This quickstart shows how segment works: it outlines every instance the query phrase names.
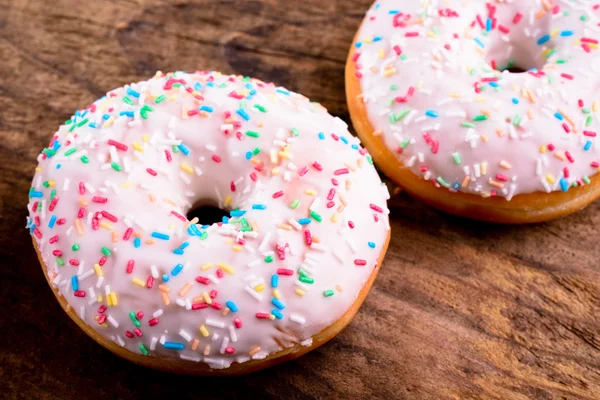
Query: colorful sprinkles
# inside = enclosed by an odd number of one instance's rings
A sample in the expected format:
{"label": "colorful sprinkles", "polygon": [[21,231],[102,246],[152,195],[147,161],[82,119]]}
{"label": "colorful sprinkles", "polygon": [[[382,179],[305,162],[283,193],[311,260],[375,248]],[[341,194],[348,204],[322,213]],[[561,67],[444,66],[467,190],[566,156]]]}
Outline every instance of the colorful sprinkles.
{"label": "colorful sprinkles", "polygon": [[[389,195],[372,166],[372,161],[341,120],[330,116],[323,107],[285,89],[253,79],[210,72],[158,74],[153,79],[114,90],[85,109],[78,111],[57,131],[41,154],[29,195],[27,227],[35,237],[51,281],[81,318],[105,337],[134,352],[148,356],[175,357],[220,368],[276,352],[284,345],[278,334],[300,324],[306,337],[287,336],[285,343],[310,345],[310,337],[324,328],[321,321],[338,319],[347,309],[377,265],[389,231],[386,203]],[[198,200],[210,200],[229,213],[221,222],[202,226],[196,217],[189,221],[185,214]],[[295,312],[314,308],[315,314]]]}

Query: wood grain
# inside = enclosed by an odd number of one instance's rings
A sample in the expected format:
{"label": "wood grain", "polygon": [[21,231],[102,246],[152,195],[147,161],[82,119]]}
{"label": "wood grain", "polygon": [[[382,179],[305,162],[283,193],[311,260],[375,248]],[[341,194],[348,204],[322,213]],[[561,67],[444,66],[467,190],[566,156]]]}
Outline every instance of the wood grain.
{"label": "wood grain", "polygon": [[116,357],[93,342],[65,316],[49,290],[24,227],[28,189],[38,153],[60,122],[110,89],[151,76],[155,71],[215,69],[271,80],[306,95],[348,121],[344,95],[344,61],[353,36],[370,0],[242,1],[198,1],[122,0],[100,1],[56,0],[0,0],[0,161],[0,257],[3,273],[0,288],[0,397],[61,399],[86,398],[250,398],[549,399],[600,399],[600,252],[597,227],[600,222],[600,203],[570,217],[536,226],[510,227],[479,223],[439,213],[400,193],[391,200],[393,234],[388,254],[370,295],[351,325],[327,345],[293,362],[249,376],[231,379],[199,378],[171,375],[141,368]]}

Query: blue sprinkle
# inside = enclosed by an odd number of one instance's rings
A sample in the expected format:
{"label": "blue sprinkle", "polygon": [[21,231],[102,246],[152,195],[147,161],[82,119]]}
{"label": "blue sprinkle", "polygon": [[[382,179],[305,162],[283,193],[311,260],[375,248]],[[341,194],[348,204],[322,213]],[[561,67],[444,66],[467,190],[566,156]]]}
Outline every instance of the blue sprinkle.
{"label": "blue sprinkle", "polygon": [[301,225],[306,225],[311,223],[311,219],[309,218],[303,218],[296,221]]}
{"label": "blue sprinkle", "polygon": [[276,298],[272,298],[272,304],[280,310],[281,310],[285,309],[285,305],[280,301]]}
{"label": "blue sprinkle", "polygon": [[127,94],[132,96],[136,98],[138,98],[140,97],[140,93],[131,88],[127,88]]}
{"label": "blue sprinkle", "polygon": [[264,204],[253,204],[252,207],[252,209],[259,210],[264,210],[266,209],[266,205]]}
{"label": "blue sprinkle", "polygon": [[587,151],[591,148],[592,144],[592,142],[588,140],[585,144],[584,146],[584,150]]}
{"label": "blue sprinkle", "polygon": [[170,279],[168,275],[167,274],[163,274],[162,277],[162,278],[164,282],[168,282]]}
{"label": "blue sprinkle", "polygon": [[79,290],[78,279],[76,275],[73,275],[71,279],[71,284],[73,291],[75,291]]}
{"label": "blue sprinkle", "polygon": [[517,98],[513,98],[512,100],[513,104],[517,105],[518,103],[519,105],[519,100]]}
{"label": "blue sprinkle", "polygon": [[54,141],[53,144],[53,150],[56,151],[61,147],[61,145],[58,141]]}
{"label": "blue sprinkle", "polygon": [[355,47],[359,48],[362,47],[362,42],[356,42],[355,45]]}
{"label": "blue sprinkle", "polygon": [[89,122],[88,127],[93,128],[94,128],[94,129],[98,127],[96,123],[94,122],[91,123],[90,124]]}
{"label": "blue sprinkle", "polygon": [[181,151],[183,154],[187,156],[190,152],[189,148],[184,144],[182,142],[178,147]]}
{"label": "blue sprinkle", "polygon": [[459,190],[461,186],[460,183],[456,182],[452,184],[452,188],[455,190]]}
{"label": "blue sprinkle", "polygon": [[354,143],[351,147],[353,148],[351,149],[358,150],[359,148],[359,146],[355,144]]}
{"label": "blue sprinkle", "polygon": [[439,115],[439,113],[435,111],[431,110],[427,110],[425,114],[428,116],[433,118],[437,118]]}
{"label": "blue sprinkle", "polygon": [[573,31],[562,31],[560,35],[563,37],[565,37],[572,36],[573,35]]}
{"label": "blue sprinkle", "polygon": [[175,254],[182,255],[184,254],[183,250],[182,250],[178,248],[174,249],[173,252]]}
{"label": "blue sprinkle", "polygon": [[486,22],[486,31],[488,31],[488,32],[492,30],[492,19],[490,18],[488,18]]}
{"label": "blue sprinkle", "polygon": [[489,83],[490,86],[495,88],[499,87],[498,83],[494,81],[490,82]]}
{"label": "blue sprinkle", "polygon": [[374,242],[368,242],[369,247],[371,248],[375,248],[376,246]]}
{"label": "blue sprinkle", "polygon": [[40,198],[44,197],[43,196],[43,193],[38,191],[32,191],[29,193],[29,197]]}
{"label": "blue sprinkle", "polygon": [[195,224],[193,224],[188,227],[188,233],[193,236],[200,236],[201,234],[201,233],[198,228]]}
{"label": "blue sprinkle", "polygon": [[30,233],[31,233],[35,230],[36,226],[35,224],[32,224],[30,228]]}
{"label": "blue sprinkle", "polygon": [[205,84],[210,87],[214,87],[214,82],[210,82],[210,81]]}
{"label": "blue sprinkle", "polygon": [[110,117],[110,115],[108,114],[104,114],[102,118],[105,120],[108,120]]}
{"label": "blue sprinkle", "polygon": [[249,98],[253,96],[257,93],[257,90],[256,89],[252,89],[249,93],[248,99]]}
{"label": "blue sprinkle", "polygon": [[189,242],[185,241],[187,242],[183,242],[180,246],[180,249],[183,250],[189,246]]}
{"label": "blue sprinkle", "polygon": [[237,312],[238,310],[238,308],[236,304],[231,301],[228,301],[225,303],[228,308],[233,312]]}
{"label": "blue sprinkle", "polygon": [[275,309],[273,309],[271,313],[278,319],[281,320],[283,318],[283,314],[279,311]]}
{"label": "blue sprinkle", "polygon": [[271,278],[271,285],[273,288],[277,288],[278,286],[278,275],[274,274]]}
{"label": "blue sprinkle", "polygon": [[202,86],[200,83],[201,82],[196,82],[194,86],[194,88],[196,91],[200,91]]}
{"label": "blue sprinkle", "polygon": [[214,111],[213,107],[208,106],[204,105],[200,107],[200,111],[205,111],[211,113]]}
{"label": "blue sprinkle", "polygon": [[249,151],[245,154],[246,159],[249,160],[252,158],[252,153],[253,152]]}
{"label": "blue sprinkle", "polygon": [[52,215],[48,223],[48,227],[52,229],[54,227],[56,220],[56,216],[54,215]]}
{"label": "blue sprinkle", "polygon": [[569,188],[569,185],[567,181],[563,178],[561,178],[560,181],[560,185],[563,192],[567,192]]}
{"label": "blue sprinkle", "polygon": [[347,139],[343,136],[340,136],[340,140],[344,143],[347,144],[349,143]]}
{"label": "blue sprinkle", "polygon": [[182,270],[184,266],[182,265],[184,264],[178,264],[172,269],[171,273],[173,276],[177,276]]}
{"label": "blue sprinkle", "polygon": [[242,109],[238,109],[236,112],[237,114],[245,120],[247,121],[250,120],[250,116]]}
{"label": "blue sprinkle", "polygon": [[229,222],[229,218],[225,216],[223,216],[222,219],[222,223],[224,224],[228,224]]}
{"label": "blue sprinkle", "polygon": [[253,88],[252,84],[248,83],[247,82],[244,86],[248,89],[249,89],[249,90]]}
{"label": "blue sprinkle", "polygon": [[57,164],[56,167],[56,169],[60,169],[61,168],[61,164]]}
{"label": "blue sprinkle", "polygon": [[397,10],[390,10],[387,12],[391,15],[394,15],[399,13],[401,11]]}
{"label": "blue sprinkle", "polygon": [[139,248],[141,245],[141,239],[138,237],[137,236],[134,240],[134,246],[135,248]]}
{"label": "blue sprinkle", "polygon": [[164,348],[168,349],[179,350],[183,350],[185,346],[184,345],[183,343],[171,342],[165,342],[163,345]]}
{"label": "blue sprinkle", "polygon": [[537,44],[540,45],[541,45],[547,42],[551,39],[550,35],[545,35],[538,39]]}
{"label": "blue sprinkle", "polygon": [[324,140],[325,138],[325,136],[323,132],[319,132],[318,135],[318,136],[320,140]]}
{"label": "blue sprinkle", "polygon": [[231,210],[230,213],[231,217],[240,217],[246,214],[246,211],[244,210]]}
{"label": "blue sprinkle", "polygon": [[277,90],[276,88],[276,92],[283,94],[287,96],[291,95],[290,94],[290,92],[282,88],[278,88]]}
{"label": "blue sprinkle", "polygon": [[123,111],[118,115],[122,116],[126,116],[132,118],[134,117],[134,112],[132,111]]}
{"label": "blue sprinkle", "polygon": [[474,40],[481,48],[485,48],[485,46],[483,42],[478,38],[474,38]]}
{"label": "blue sprinkle", "polygon": [[163,240],[169,240],[170,238],[170,236],[169,235],[158,232],[152,232],[151,236],[155,238],[157,238]]}
{"label": "blue sprinkle", "polygon": [[558,120],[563,121],[564,119],[564,117],[558,112],[557,111],[554,115]]}
{"label": "blue sprinkle", "polygon": [[377,42],[382,40],[382,37],[380,36],[375,36],[374,38],[373,36],[372,42]]}

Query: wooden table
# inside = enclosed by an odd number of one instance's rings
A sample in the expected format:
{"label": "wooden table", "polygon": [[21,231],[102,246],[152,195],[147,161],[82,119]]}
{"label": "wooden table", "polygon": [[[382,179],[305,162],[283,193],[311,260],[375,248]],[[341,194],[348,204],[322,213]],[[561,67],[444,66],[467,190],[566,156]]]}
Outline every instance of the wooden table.
{"label": "wooden table", "polygon": [[280,398],[543,399],[600,399],[600,236],[595,228],[600,222],[600,203],[563,220],[532,226],[510,227],[473,222],[439,213],[400,193],[391,200],[393,233],[390,248],[373,290],[352,324],[330,343],[296,361],[245,377],[224,379],[175,376],[141,368],[117,358],[91,340],[65,316],[45,282],[25,227],[27,193],[38,153],[62,121],[112,88],[149,77],[156,71],[213,69],[271,80],[306,95],[348,121],[344,95],[344,62],[351,40],[371,0],[192,1],[130,0],[94,1],[64,0],[0,0],[0,164],[0,242],[2,266],[0,317],[0,398],[95,398]]}

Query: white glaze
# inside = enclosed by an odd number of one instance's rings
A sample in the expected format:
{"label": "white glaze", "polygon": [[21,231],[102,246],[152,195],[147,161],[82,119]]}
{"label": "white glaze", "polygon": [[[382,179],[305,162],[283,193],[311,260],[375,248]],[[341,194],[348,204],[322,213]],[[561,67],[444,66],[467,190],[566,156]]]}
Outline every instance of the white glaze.
{"label": "white glaze", "polygon": [[[50,278],[81,318],[98,333],[139,354],[142,343],[152,356],[204,362],[215,368],[228,368],[232,362],[261,359],[293,344],[309,345],[313,336],[343,316],[375,269],[389,230],[386,202],[389,195],[366,154],[348,132],[345,124],[302,96],[260,81],[224,76],[217,73],[175,74],[166,77],[158,73],[155,78],[112,91],[89,108],[76,114],[71,124],[61,126],[52,139],[61,145],[51,159],[41,154],[30,197],[28,224],[38,244]],[[227,209],[244,209],[247,223],[259,229],[240,233],[241,221],[207,227],[205,240],[187,233],[186,223],[172,214],[172,210],[184,216],[196,202],[211,202]],[[294,271],[292,276],[278,276],[282,319],[257,319],[256,313],[274,314],[272,277],[280,267]],[[211,307],[190,311],[194,299],[213,290],[219,291],[213,301],[222,305],[221,311]],[[144,312],[139,329],[144,336],[127,338],[125,332],[135,332],[129,312]],[[106,322],[99,324],[99,306],[107,304],[107,293],[116,293],[118,304],[106,307]],[[103,246],[111,252],[102,268],[103,276],[98,276],[94,266],[101,259]],[[309,216],[309,207],[323,218],[300,226],[297,221]],[[108,210],[118,221],[101,218],[95,231],[95,213]],[[332,207],[327,207],[333,177],[338,181]],[[307,246],[304,232],[307,227],[320,242]],[[298,268],[303,268],[315,284],[299,282]],[[76,297],[71,282],[74,275],[85,297]],[[164,348],[166,341],[184,344],[183,351]],[[185,85],[165,90],[165,84],[176,79],[185,81]],[[168,306],[162,298],[160,284],[170,287]],[[190,154],[174,153],[172,146],[184,143]],[[154,274],[153,288],[138,286],[132,280],[137,277],[141,286]],[[77,218],[81,198],[87,202],[83,217]],[[111,139],[128,146],[124,151],[108,144]],[[151,237],[154,231],[169,235],[169,241]],[[262,151],[248,160],[245,153],[259,147]],[[184,242],[190,243],[181,255],[173,252]],[[123,238],[128,226],[135,232],[128,241]],[[61,251],[65,265],[60,267],[55,251]],[[225,305],[231,300],[239,309],[234,313]],[[107,198],[107,204],[92,202],[95,196]],[[53,189],[59,202],[52,207],[50,198]],[[126,272],[129,259],[135,262],[132,273]],[[184,270],[173,276],[175,265],[182,264]],[[135,233],[141,236],[139,249],[134,246]],[[65,219],[49,227],[53,216]],[[285,260],[280,259],[277,244],[285,251]],[[207,285],[196,281],[197,275],[208,279]],[[246,135],[248,131],[260,132],[257,139]],[[266,210],[252,209],[254,204],[265,204]],[[334,171],[347,168],[348,174],[334,175]],[[296,209],[289,207],[295,198],[301,202]],[[30,212],[35,202],[42,204],[37,212]],[[149,327],[149,320],[156,317],[160,323]],[[234,317],[242,321],[241,329],[234,326]],[[206,338],[199,329],[203,324],[209,332]],[[282,189],[285,195],[274,199],[272,195]],[[248,122],[236,111],[244,108]],[[78,266],[69,265],[70,258],[80,261]],[[355,265],[355,259],[365,260],[365,266]],[[205,110],[190,117],[188,110]],[[324,297],[325,290],[334,290],[332,297]],[[186,293],[179,293],[188,282],[191,286]],[[167,95],[161,103],[155,104],[158,96]],[[382,208],[381,212],[372,210],[371,203]],[[77,220],[82,224],[83,234],[78,233]],[[322,172],[312,165],[316,160],[322,167]],[[165,151],[171,152],[172,161],[168,163]],[[81,181],[86,189],[82,196],[79,191]],[[90,159],[86,165],[80,160],[83,155]],[[254,170],[255,164],[262,164],[262,171]],[[225,354],[229,346],[234,349],[234,354]],[[333,139],[332,133],[349,143]],[[218,163],[213,160],[213,154],[222,158]],[[131,100],[131,105],[124,102],[125,94]],[[219,263],[224,274],[218,278]],[[163,282],[163,273],[169,277],[168,283]],[[232,92],[244,100],[229,96]],[[111,167],[114,161],[120,173]]]}
{"label": "white glaze", "polygon": [[[595,135],[598,131],[600,54],[595,41],[600,38],[599,18],[600,10],[593,1],[546,1],[404,0],[382,0],[374,3],[363,22],[354,44],[355,60],[370,123],[403,164],[418,175],[448,189],[485,196],[496,195],[510,200],[515,194],[561,190],[588,183],[590,176],[598,172],[599,149]],[[536,77],[531,73],[498,72],[489,66],[494,61],[498,67],[506,66],[510,60],[523,69],[543,68],[544,76]],[[440,146],[436,154],[424,136],[426,132]],[[474,122],[473,117],[489,114],[489,120]],[[404,110],[403,119],[392,122],[389,115],[401,116]],[[498,78],[497,83],[481,82],[487,78]],[[476,94],[475,82],[485,90]],[[522,14],[521,21],[513,22],[518,12]],[[585,113],[578,103],[580,99],[589,113]],[[407,96],[410,87],[414,87],[414,95]],[[487,18],[492,24],[492,29],[487,31]],[[471,123],[474,127],[462,127],[463,122]],[[549,58],[543,52],[554,49]],[[582,46],[582,39],[592,39]],[[561,112],[562,121],[554,115]]]}

